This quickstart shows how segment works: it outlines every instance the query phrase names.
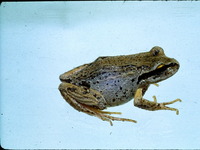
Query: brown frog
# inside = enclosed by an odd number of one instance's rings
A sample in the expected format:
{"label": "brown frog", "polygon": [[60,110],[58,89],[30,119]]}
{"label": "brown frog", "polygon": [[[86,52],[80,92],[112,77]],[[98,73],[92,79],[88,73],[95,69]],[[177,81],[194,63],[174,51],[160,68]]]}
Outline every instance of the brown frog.
{"label": "brown frog", "polygon": [[157,103],[156,97],[154,95],[154,101],[150,101],[143,98],[143,96],[150,85],[151,84],[155,84],[172,76],[178,71],[179,67],[179,63],[175,59],[167,57],[161,47],[155,46],[148,52],[130,55],[115,56],[101,57],[97,58],[94,62],[82,65],[71,70],[59,76],[62,82],[59,87],[59,89],[64,99],[73,107],[77,110],[99,118],[105,121],[109,121],[112,126],[112,121],[116,120],[119,121],[125,121],[136,122],[135,120],[111,116],[111,114],[122,114],[119,112],[113,112],[101,111],[109,107],[121,105],[129,101],[134,98],[134,106],[144,109],[152,111],[159,110],[169,110],[176,111],[177,115],[179,113],[178,109],[167,107],[166,105],[172,104],[176,102],[182,100],[178,99],[169,102]]}

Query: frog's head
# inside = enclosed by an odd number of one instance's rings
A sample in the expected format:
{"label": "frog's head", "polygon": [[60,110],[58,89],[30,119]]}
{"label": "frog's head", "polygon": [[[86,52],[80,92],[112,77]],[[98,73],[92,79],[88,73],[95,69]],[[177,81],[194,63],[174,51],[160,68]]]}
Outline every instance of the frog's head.
{"label": "frog's head", "polygon": [[142,70],[141,68],[141,73],[138,79],[138,82],[140,85],[148,83],[148,84],[155,83],[159,82],[168,78],[175,74],[178,70],[179,69],[179,65],[178,61],[172,58],[167,57],[164,53],[163,49],[161,47],[155,46],[149,52],[145,53],[142,54],[144,54],[141,59],[144,62],[139,66],[143,68]]}

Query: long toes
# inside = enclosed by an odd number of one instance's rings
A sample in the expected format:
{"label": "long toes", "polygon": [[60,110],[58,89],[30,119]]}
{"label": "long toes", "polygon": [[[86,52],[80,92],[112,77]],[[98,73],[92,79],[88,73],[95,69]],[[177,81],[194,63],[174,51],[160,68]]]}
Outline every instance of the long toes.
{"label": "long toes", "polygon": [[161,106],[161,110],[167,110],[176,111],[177,116],[179,114],[179,110],[175,108],[168,107],[162,104],[163,105],[159,105]]}
{"label": "long toes", "polygon": [[121,115],[123,113],[119,112],[114,112],[104,111],[98,110],[98,112],[105,114],[117,114]]}
{"label": "long toes", "polygon": [[137,121],[130,119],[124,118],[120,118],[107,115],[104,115],[104,117],[111,119],[113,121],[125,121],[137,123]]}
{"label": "long toes", "polygon": [[179,102],[183,102],[182,101],[181,99],[177,99],[169,102],[164,102],[161,104],[166,105],[172,104],[179,101]]}

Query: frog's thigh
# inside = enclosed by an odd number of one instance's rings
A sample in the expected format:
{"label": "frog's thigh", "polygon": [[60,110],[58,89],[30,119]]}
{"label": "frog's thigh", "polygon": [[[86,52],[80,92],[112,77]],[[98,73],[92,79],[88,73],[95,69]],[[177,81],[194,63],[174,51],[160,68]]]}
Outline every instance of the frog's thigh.
{"label": "frog's thigh", "polygon": [[[67,100],[67,102],[71,103],[71,102],[75,104],[75,105],[79,103],[87,106],[91,106],[100,109],[105,109],[106,107],[106,102],[102,95],[97,91],[92,89],[89,89],[85,87],[81,86],[77,86],[73,84],[69,83],[61,83],[59,87],[59,89],[64,98]],[[68,99],[70,96],[70,100],[68,101]],[[71,100],[72,98],[73,100],[72,102]],[[75,101],[76,103],[73,102]],[[81,111],[80,109],[79,111]]]}
{"label": "frog's thigh", "polygon": [[150,101],[143,98],[142,95],[142,88],[141,88],[137,89],[137,90],[134,97],[134,105],[137,107],[148,110],[152,111],[159,110],[169,110],[176,111],[176,115],[177,114],[179,113],[178,109],[167,107],[166,105],[172,104],[178,101],[181,102],[181,100],[179,99],[174,100],[169,102],[159,103],[158,104],[155,95],[154,97],[154,101]]}

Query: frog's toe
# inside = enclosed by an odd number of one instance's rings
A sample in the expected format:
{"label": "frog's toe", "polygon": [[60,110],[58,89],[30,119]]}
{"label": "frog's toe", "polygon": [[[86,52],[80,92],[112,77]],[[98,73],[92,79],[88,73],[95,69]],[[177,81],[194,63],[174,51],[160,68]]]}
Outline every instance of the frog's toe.
{"label": "frog's toe", "polygon": [[130,122],[137,123],[137,121],[130,119],[124,118],[114,117],[109,115],[101,114],[96,117],[98,117],[104,121],[106,121],[110,122],[111,127],[113,125],[112,121],[125,121]]}
{"label": "frog's toe", "polygon": [[164,102],[161,104],[166,105],[172,104],[176,102],[182,102],[182,100],[180,99],[175,99],[175,100],[168,102]]}
{"label": "frog's toe", "polygon": [[175,108],[171,108],[166,106],[167,105],[174,104],[172,103],[178,102],[182,102],[182,100],[180,99],[175,99],[175,100],[168,102],[159,103],[162,105],[160,106],[164,108],[163,109],[169,110],[176,111],[177,116],[179,114],[179,110]]}
{"label": "frog's toe", "polygon": [[179,114],[179,110],[175,108],[168,107],[164,105],[162,104],[164,103],[161,103],[157,105],[161,108],[157,109],[158,110],[168,110],[175,111],[177,115]]}

